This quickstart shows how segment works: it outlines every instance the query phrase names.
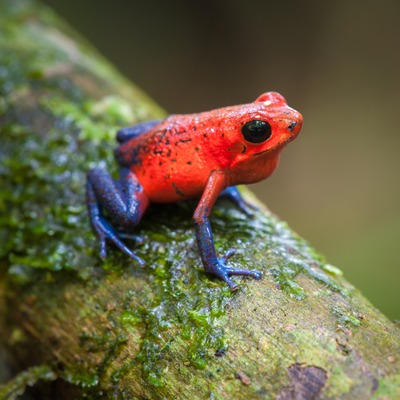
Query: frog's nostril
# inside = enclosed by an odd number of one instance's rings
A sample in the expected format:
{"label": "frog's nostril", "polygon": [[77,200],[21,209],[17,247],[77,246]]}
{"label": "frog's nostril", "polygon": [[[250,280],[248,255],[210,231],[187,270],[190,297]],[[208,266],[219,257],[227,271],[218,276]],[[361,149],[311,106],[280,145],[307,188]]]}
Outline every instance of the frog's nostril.
{"label": "frog's nostril", "polygon": [[290,123],[287,127],[287,128],[291,133],[294,130],[298,123],[294,121]]}

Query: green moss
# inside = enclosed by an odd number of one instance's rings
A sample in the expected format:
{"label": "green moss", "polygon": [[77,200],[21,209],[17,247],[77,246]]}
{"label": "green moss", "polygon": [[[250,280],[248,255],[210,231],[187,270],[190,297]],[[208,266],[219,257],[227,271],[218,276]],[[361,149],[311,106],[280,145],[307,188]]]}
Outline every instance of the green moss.
{"label": "green moss", "polygon": [[384,377],[378,378],[378,388],[371,399],[377,400],[388,399],[396,399],[400,398],[400,375],[399,374],[395,375],[391,375]]}
{"label": "green moss", "polygon": [[[68,58],[57,46],[45,48],[44,53],[36,53],[36,43],[26,40],[26,32],[17,25],[4,23],[0,36],[0,90],[4,112],[6,104],[8,112],[3,116],[0,176],[1,194],[0,209],[12,211],[0,215],[0,238],[2,242],[0,258],[7,257],[10,273],[18,283],[27,282],[34,277],[34,269],[46,269],[52,271],[71,269],[73,265],[93,265],[98,263],[93,257],[91,232],[82,232],[80,224],[87,224],[84,194],[85,172],[99,161],[112,163],[112,145],[109,141],[119,127],[132,122],[133,113],[125,100],[117,96],[105,96],[96,102],[70,80],[59,75],[49,78],[46,71]],[[28,109],[35,109],[35,121],[20,120],[19,111],[27,112]],[[16,58],[15,45],[15,35],[22,49]],[[84,277],[88,278],[88,271],[83,269],[78,272]],[[7,43],[14,43],[12,50]],[[36,206],[30,206],[34,199]]]}
{"label": "green moss", "polygon": [[[167,253],[164,258],[152,263],[151,272],[155,279],[150,281],[154,297],[152,303],[141,309],[140,316],[142,325],[146,326],[146,330],[142,338],[140,350],[135,362],[140,362],[143,375],[150,384],[158,387],[165,384],[168,380],[167,362],[170,352],[170,346],[177,340],[186,347],[186,354],[185,358],[194,368],[204,369],[216,350],[221,347],[224,342],[224,337],[222,329],[218,327],[217,320],[224,317],[224,307],[231,294],[226,288],[222,290],[199,270],[189,269],[186,264],[186,260],[180,258],[179,244],[176,251]],[[161,244],[173,235],[177,243],[182,243],[182,252],[187,244],[187,231],[172,232],[167,225],[157,225],[157,231],[158,243],[152,242],[152,250],[157,254],[157,246]],[[123,369],[128,372],[133,361],[129,359]],[[161,236],[165,239],[160,242]],[[178,214],[182,215],[182,209]]]}
{"label": "green moss", "polygon": [[[3,245],[0,250],[0,258],[7,257],[10,272],[20,283],[29,280],[32,275],[32,269],[40,268],[55,271],[70,268],[77,261],[82,261],[81,265],[92,265],[90,252],[82,251],[82,247],[88,248],[89,236],[79,234],[81,223],[85,218],[85,207],[82,202],[84,173],[90,160],[98,157],[100,152],[87,143],[80,145],[77,141],[81,127],[78,121],[73,121],[70,114],[51,115],[44,109],[35,114],[35,120],[41,125],[36,127],[39,131],[31,131],[32,121],[20,120],[19,109],[26,110],[35,106],[35,102],[44,96],[49,87],[48,81],[36,78],[32,80],[30,63],[25,60],[25,56],[30,60],[36,58],[31,54],[22,53],[20,58],[2,49],[0,53],[0,63],[7,73],[0,76],[0,91],[8,106],[8,112],[2,119],[2,145],[0,151],[2,162],[0,167],[1,203],[0,207],[11,211],[0,215],[0,238]],[[72,90],[77,101],[85,96],[76,89],[68,90],[69,86],[62,78],[52,81],[51,85],[64,93],[66,104],[70,104],[70,97]],[[104,152],[101,158],[108,158],[108,154]]]}
{"label": "green moss", "polygon": [[62,375],[64,380],[71,384],[79,386],[83,388],[91,388],[97,386],[99,382],[99,378],[97,374],[90,374],[86,371],[80,371],[82,372],[77,371],[74,367],[73,371],[66,370]]}
{"label": "green moss", "polygon": [[128,327],[137,325],[141,320],[141,318],[137,316],[134,312],[131,312],[126,310],[121,313],[120,318],[121,325],[126,328]]}
{"label": "green moss", "polygon": [[[305,299],[306,293],[296,280],[297,275],[303,274],[321,283],[328,289],[334,292],[339,292],[344,295],[348,296],[348,290],[332,277],[339,274],[336,269],[325,262],[324,258],[312,248],[303,239],[298,236],[283,222],[270,215],[267,216],[263,213],[258,213],[250,225],[245,215],[238,215],[238,211],[232,210],[225,216],[219,214],[222,222],[213,222],[220,227],[229,222],[232,240],[237,239],[237,233],[240,232],[240,236],[245,244],[252,243],[257,243],[256,250],[248,256],[257,263],[252,268],[257,269],[260,263],[263,270],[266,260],[269,266],[268,271],[273,278],[277,286],[293,298],[300,300]],[[246,264],[246,257],[239,260]],[[269,239],[265,241],[265,235]],[[246,248],[241,249],[244,253]]]}
{"label": "green moss", "polygon": [[[133,113],[127,104],[123,100],[116,97],[111,98],[107,97],[96,103],[86,102],[82,104],[78,104],[66,102],[64,98],[52,96],[44,98],[41,103],[42,107],[53,115],[65,119],[76,125],[80,132],[80,138],[84,140],[91,140],[95,144],[105,141],[110,141],[114,139],[116,130],[120,127],[127,125],[133,121]],[[105,118],[102,113],[106,116]]]}
{"label": "green moss", "polygon": [[[179,345],[181,357],[180,362],[196,369],[210,371],[215,367],[215,353],[226,351],[229,345],[223,327],[226,322],[225,306],[233,295],[222,282],[206,276],[203,272],[194,238],[191,217],[196,202],[189,202],[184,204],[163,206],[153,209],[141,224],[141,234],[146,240],[145,245],[138,250],[138,254],[149,262],[149,267],[146,273],[150,274],[149,282],[153,296],[149,302],[134,311],[126,303],[126,310],[121,315],[121,323],[125,329],[129,328],[131,318],[134,325],[146,326],[145,331],[141,339],[140,350],[136,358],[127,360],[122,367],[112,372],[116,383],[136,365],[140,365],[142,373],[149,384],[155,387],[166,387],[174,382],[174,371],[169,371],[168,367],[170,358]],[[243,214],[228,205],[224,200],[217,204],[212,216],[212,222],[217,250],[220,255],[234,244],[238,252],[230,261],[232,265],[243,264],[250,268],[262,270],[266,279],[272,278],[282,291],[297,299],[304,299],[309,293],[296,281],[299,274],[311,276],[324,285],[321,289],[325,296],[337,292],[345,292],[344,288],[323,271],[324,262],[319,256],[310,258],[308,244],[292,233],[285,225],[281,225],[272,217],[259,213],[251,225]],[[172,239],[174,243],[173,250],[165,252],[164,243]],[[187,261],[196,259],[198,268],[188,268]],[[249,280],[249,285],[257,285],[257,281]],[[267,231],[269,240],[263,240]],[[242,286],[246,280],[241,278]],[[266,255],[268,263],[264,264]]]}
{"label": "green moss", "polygon": [[[132,105],[123,98],[119,96],[115,95],[111,96],[111,95],[103,98],[98,101],[93,103],[89,103],[87,108],[90,115],[94,118],[101,119],[102,123],[106,123],[115,124],[117,120],[122,124],[131,124],[136,118],[136,116],[132,109]],[[98,137],[93,138],[98,140]]]}
{"label": "green moss", "polygon": [[342,276],[343,274],[343,272],[338,268],[337,267],[330,264],[324,264],[323,266],[322,264],[322,269],[327,272],[331,274],[331,275]]}
{"label": "green moss", "polygon": [[361,324],[360,319],[357,318],[353,311],[346,311],[341,307],[337,306],[333,306],[332,309],[333,314],[337,319],[339,324],[344,327],[350,324],[354,326],[359,327]]}
{"label": "green moss", "polygon": [[51,368],[46,365],[39,366],[33,367],[19,374],[13,379],[4,385],[0,385],[0,398],[10,400],[16,399],[25,392],[26,387],[35,385],[39,380],[48,381],[52,381],[56,379],[56,375],[54,373]]}

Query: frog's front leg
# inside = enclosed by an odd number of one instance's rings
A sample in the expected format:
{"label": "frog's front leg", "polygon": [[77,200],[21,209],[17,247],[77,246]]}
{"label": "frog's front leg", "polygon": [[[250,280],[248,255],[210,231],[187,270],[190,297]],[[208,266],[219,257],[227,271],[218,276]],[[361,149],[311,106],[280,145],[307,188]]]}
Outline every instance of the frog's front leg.
{"label": "frog's front leg", "polygon": [[144,192],[143,188],[136,178],[135,174],[127,168],[121,168],[120,177],[118,181],[114,181],[108,172],[100,168],[95,168],[88,173],[87,178],[87,204],[91,223],[100,240],[100,256],[105,259],[106,253],[106,242],[110,241],[142,266],[146,263],[137,256],[121,241],[115,228],[102,214],[102,209],[104,209],[113,221],[118,225],[127,229],[131,229],[138,224],[149,203],[147,196]]}
{"label": "frog's front leg", "polygon": [[209,218],[212,209],[218,197],[226,186],[226,177],[222,171],[213,171],[209,177],[204,191],[200,201],[194,213],[193,217],[195,225],[196,237],[202,261],[206,272],[216,276],[226,282],[232,290],[236,290],[239,286],[228,277],[235,275],[239,275],[250,276],[257,279],[261,279],[261,273],[258,271],[230,268],[226,266],[227,259],[235,253],[233,249],[228,250],[223,258],[218,258],[216,254]]}

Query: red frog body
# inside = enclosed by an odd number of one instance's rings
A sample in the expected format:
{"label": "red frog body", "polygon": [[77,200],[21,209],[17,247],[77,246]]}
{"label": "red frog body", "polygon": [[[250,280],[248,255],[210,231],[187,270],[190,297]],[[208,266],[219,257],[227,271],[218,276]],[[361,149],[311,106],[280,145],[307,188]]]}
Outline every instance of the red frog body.
{"label": "red frog body", "polygon": [[162,121],[152,121],[122,129],[117,134],[117,140],[121,143],[114,153],[121,168],[120,180],[116,183],[106,171],[97,168],[89,172],[87,195],[91,222],[101,241],[101,255],[105,257],[105,241],[110,241],[142,265],[144,264],[119,238],[117,232],[101,213],[103,207],[117,224],[129,230],[138,223],[149,203],[169,203],[197,197],[202,197],[194,214],[196,235],[205,271],[224,280],[234,290],[238,286],[228,277],[232,275],[244,275],[260,278],[260,272],[234,269],[226,267],[226,259],[234,253],[229,250],[226,256],[220,259],[216,256],[208,217],[218,196],[225,195],[236,203],[240,209],[250,216],[249,206],[241,197],[235,186],[239,184],[248,184],[260,181],[270,176],[277,166],[280,154],[285,145],[297,137],[302,125],[302,115],[289,107],[283,96],[273,91],[261,95],[253,103],[227,107],[201,113],[182,115],[172,115]]}

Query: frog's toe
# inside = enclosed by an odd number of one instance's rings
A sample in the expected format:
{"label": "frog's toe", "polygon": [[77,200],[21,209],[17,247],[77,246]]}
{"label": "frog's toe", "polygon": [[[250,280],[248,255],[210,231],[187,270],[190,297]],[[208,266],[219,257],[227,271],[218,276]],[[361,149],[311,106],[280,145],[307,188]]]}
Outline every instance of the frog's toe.
{"label": "frog's toe", "polygon": [[99,255],[102,260],[105,260],[107,254],[106,247],[106,242],[105,238],[102,238],[100,241],[100,251]]}
{"label": "frog's toe", "polygon": [[224,281],[228,284],[229,288],[233,291],[236,291],[239,287],[240,286],[233,281],[227,276],[224,278]]}
{"label": "frog's toe", "polygon": [[226,268],[226,271],[229,276],[234,275],[244,276],[248,276],[258,280],[261,279],[262,275],[263,274],[259,271],[255,270],[237,269],[233,268]]}
{"label": "frog's toe", "polygon": [[121,241],[117,238],[117,240],[112,239],[112,241],[117,247],[131,258],[137,262],[141,268],[144,268],[146,266],[146,262],[142,259],[139,257]]}
{"label": "frog's toe", "polygon": [[242,269],[230,268],[226,267],[220,260],[219,273],[214,274],[228,284],[229,288],[233,291],[237,290],[240,286],[234,282],[229,276],[248,276],[257,279],[261,279],[262,275],[260,271]]}
{"label": "frog's toe", "polygon": [[122,232],[118,232],[118,234],[119,238],[124,239],[132,240],[136,242],[138,244],[143,244],[144,242],[143,238],[141,236],[133,234]]}
{"label": "frog's toe", "polygon": [[223,257],[219,259],[220,263],[225,266],[227,260],[233,256],[236,252],[236,250],[232,248],[231,248],[227,250]]}
{"label": "frog's toe", "polygon": [[112,243],[131,258],[137,262],[141,268],[146,267],[146,262],[135,254],[132,250],[127,247],[126,244],[121,241],[118,234],[108,221],[102,218],[94,225],[94,227],[100,240],[100,258],[105,259],[107,254],[106,249],[106,242],[108,241]]}
{"label": "frog's toe", "polygon": [[235,254],[235,249],[229,249],[222,258],[218,259],[218,267],[212,273],[217,276],[225,282],[226,282],[232,291],[237,290],[239,286],[234,282],[230,278],[230,276],[246,276],[251,277],[255,279],[261,279],[262,275],[260,271],[232,268],[227,267],[226,264],[227,260]]}
{"label": "frog's toe", "polygon": [[255,213],[258,209],[258,207],[246,201],[244,201],[237,204],[239,209],[248,217],[250,218],[254,218],[255,214]]}

